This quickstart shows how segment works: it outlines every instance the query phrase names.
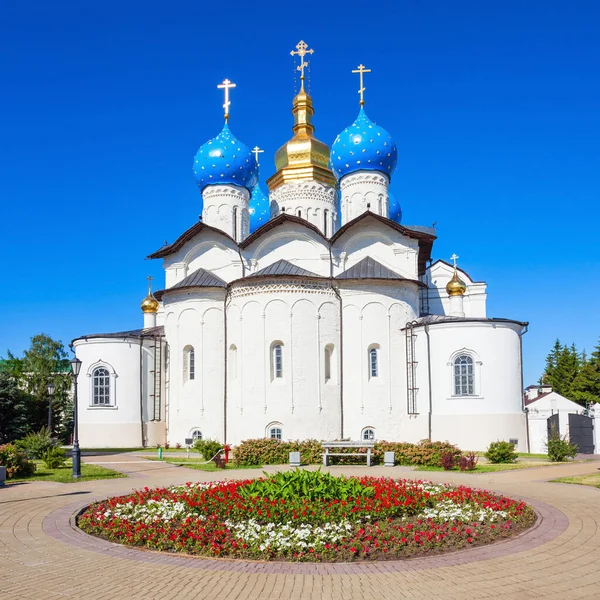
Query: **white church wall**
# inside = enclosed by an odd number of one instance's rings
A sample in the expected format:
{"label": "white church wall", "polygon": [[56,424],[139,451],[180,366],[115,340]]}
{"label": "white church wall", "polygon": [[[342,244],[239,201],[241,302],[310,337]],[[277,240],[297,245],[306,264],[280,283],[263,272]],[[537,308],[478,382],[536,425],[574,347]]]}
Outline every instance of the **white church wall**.
{"label": "white church wall", "polygon": [[[517,449],[525,452],[527,448],[525,418],[522,408],[521,373],[519,333],[519,324],[484,322],[433,324],[429,326],[431,367],[432,440],[447,440],[466,450],[485,450],[491,441],[518,439]],[[426,414],[429,404],[427,341],[424,326],[414,329],[417,336],[417,374],[419,391],[419,406]],[[453,360],[463,353],[473,358],[475,378],[474,394],[469,396],[455,396],[453,384]]]}
{"label": "white church wall", "polygon": [[[344,436],[353,439],[360,439],[361,432],[367,427],[373,428],[377,439],[404,440],[410,435],[405,417],[406,413],[406,376],[402,329],[408,320],[412,320],[417,317],[418,295],[416,286],[400,284],[345,282],[340,291],[343,300]],[[377,375],[372,375],[370,353],[371,348],[377,350]]]}
{"label": "white church wall", "polygon": [[[450,315],[450,300],[445,286],[453,278],[453,267],[442,261],[436,261],[426,270],[426,277],[429,287],[429,313],[436,315]],[[487,284],[483,282],[473,282],[466,272],[458,269],[459,278],[467,285],[467,291],[463,298],[463,308],[466,317],[486,317]]]}
{"label": "white church wall", "polygon": [[[138,340],[105,338],[92,338],[88,340],[80,339],[74,342],[77,357],[83,362],[78,380],[78,415],[80,444],[82,448],[107,447],[142,447],[142,427],[140,417],[140,388],[139,384],[140,362],[140,345]],[[110,375],[110,405],[106,406],[93,405],[93,371],[99,367],[105,367]]]}
{"label": "white church wall", "polygon": [[171,287],[198,269],[202,268],[213,273],[227,282],[242,277],[242,264],[237,246],[226,237],[215,232],[204,229],[192,239],[187,242],[176,252],[164,258],[164,266],[166,274],[166,288]]}
{"label": "white church wall", "polygon": [[330,277],[330,259],[329,248],[325,240],[312,230],[299,224],[286,222],[263,235],[242,251],[245,259],[251,268],[250,273],[258,271],[282,259],[286,260],[297,266],[322,276]]}
{"label": "white church wall", "polygon": [[[170,365],[170,391],[168,441],[173,444],[182,443],[195,430],[201,431],[203,438],[223,439],[224,319],[224,292],[220,290],[215,291],[203,290],[195,293],[170,294],[165,300],[165,334],[170,345],[169,357]],[[194,350],[194,368],[193,379],[190,373],[189,356],[190,349]]]}
{"label": "white church wall", "polygon": [[389,198],[388,194],[389,178],[384,174],[377,171],[365,170],[354,172],[342,178],[340,184],[342,219],[344,225],[368,210],[387,218],[389,214]]}
{"label": "white church wall", "polygon": [[368,256],[399,274],[410,279],[418,279],[418,242],[373,219],[365,219],[351,228],[334,242],[332,249],[332,254],[334,258],[334,276],[341,273]]}
{"label": "white church wall", "polygon": [[[235,346],[237,357],[237,376],[228,390],[228,442],[236,444],[244,439],[269,436],[268,427],[274,423],[282,429],[283,439],[331,439],[339,436],[340,423],[339,394],[339,374],[325,383],[324,362],[325,346],[333,346],[335,363],[335,349],[339,347],[339,315],[335,295],[326,285],[304,281],[278,281],[257,282],[250,286],[242,284],[233,288],[228,309],[228,347]],[[282,376],[278,377],[274,370],[274,345],[282,345]],[[232,381],[233,376],[230,371],[228,382]]]}

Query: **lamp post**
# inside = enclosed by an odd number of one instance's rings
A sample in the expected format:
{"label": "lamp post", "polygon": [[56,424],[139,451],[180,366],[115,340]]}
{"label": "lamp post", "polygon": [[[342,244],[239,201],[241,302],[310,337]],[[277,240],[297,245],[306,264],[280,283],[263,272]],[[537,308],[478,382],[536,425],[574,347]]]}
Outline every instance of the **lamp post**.
{"label": "lamp post", "polygon": [[78,388],[77,380],[81,367],[82,361],[75,357],[70,361],[74,384],[74,434],[72,454],[73,478],[81,478],[81,459],[78,436],[78,396],[77,392]]}
{"label": "lamp post", "polygon": [[55,390],[55,385],[52,383],[50,383],[47,389],[49,397],[48,416],[48,429],[51,436],[52,433],[52,403],[53,397]]}

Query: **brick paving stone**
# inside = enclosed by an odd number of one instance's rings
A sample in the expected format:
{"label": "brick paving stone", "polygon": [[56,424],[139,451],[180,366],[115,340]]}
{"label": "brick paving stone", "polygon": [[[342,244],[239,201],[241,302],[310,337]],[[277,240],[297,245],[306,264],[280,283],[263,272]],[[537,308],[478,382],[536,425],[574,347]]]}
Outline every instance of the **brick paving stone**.
{"label": "brick paving stone", "polygon": [[523,599],[534,598],[573,600],[600,597],[596,566],[600,563],[600,489],[547,482],[550,478],[598,472],[599,463],[595,462],[482,474],[419,473],[404,467],[331,467],[331,473],[420,478],[485,488],[530,501],[544,518],[534,529],[521,536],[489,547],[471,549],[437,557],[371,564],[327,565],[259,563],[209,560],[162,555],[125,548],[87,536],[70,526],[69,518],[78,507],[97,499],[124,493],[143,486],[168,485],[182,482],[263,475],[261,469],[222,473],[192,471],[124,455],[84,458],[92,463],[108,462],[129,474],[130,478],[68,484],[41,482],[8,486],[0,491],[0,599],[5,600],[29,599],[36,600],[172,599],[207,598],[214,600],[259,600],[286,599],[313,600],[395,599],[418,600]]}

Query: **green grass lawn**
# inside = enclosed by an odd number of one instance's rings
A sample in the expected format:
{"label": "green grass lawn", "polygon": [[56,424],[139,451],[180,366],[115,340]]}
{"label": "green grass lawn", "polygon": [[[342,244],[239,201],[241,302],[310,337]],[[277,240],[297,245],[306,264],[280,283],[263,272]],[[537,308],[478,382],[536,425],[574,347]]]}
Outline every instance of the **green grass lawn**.
{"label": "green grass lawn", "polygon": [[[535,462],[522,462],[499,464],[494,464],[488,463],[478,464],[475,470],[471,471],[465,471],[465,473],[481,473],[502,471],[522,469],[536,467],[560,465],[564,465],[565,463],[561,463],[545,461],[537,461]],[[416,468],[417,471],[444,471],[443,467],[427,466],[426,466]],[[452,472],[460,472],[460,469],[456,468]]]}
{"label": "green grass lawn", "polygon": [[[205,464],[203,459],[197,458],[167,458],[159,459],[154,457],[148,459],[151,460],[171,464],[177,466],[181,466],[197,470],[214,472],[217,471],[222,471],[222,469],[217,468],[215,464],[212,462]],[[226,470],[243,469],[259,469],[263,466],[236,466],[232,461],[226,465]]]}
{"label": "green grass lawn", "polygon": [[50,481],[62,483],[72,483],[80,481],[87,481],[103,479],[121,478],[126,476],[125,474],[96,465],[82,462],[81,467],[81,473],[82,477],[77,480],[72,477],[72,462],[68,460],[64,467],[53,469],[49,469],[44,466],[43,461],[36,461],[37,469],[34,475],[27,477],[18,477],[7,480],[7,483],[20,482]]}
{"label": "green grass lawn", "polygon": [[595,487],[600,489],[600,474],[588,474],[590,475],[575,476],[559,478],[552,480],[552,482],[556,482],[581,485]]}

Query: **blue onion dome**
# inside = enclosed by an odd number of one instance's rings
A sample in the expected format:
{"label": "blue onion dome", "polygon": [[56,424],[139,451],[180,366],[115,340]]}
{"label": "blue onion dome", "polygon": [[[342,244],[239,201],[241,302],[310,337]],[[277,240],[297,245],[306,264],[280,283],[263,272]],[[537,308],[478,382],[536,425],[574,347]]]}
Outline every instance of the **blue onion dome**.
{"label": "blue onion dome", "polygon": [[362,107],[356,120],[338,135],[331,148],[330,168],[334,173],[338,180],[350,173],[361,170],[373,170],[382,172],[391,177],[396,167],[397,159],[397,147],[391,136],[387,131],[370,120]]}
{"label": "blue onion dome", "polygon": [[270,203],[268,195],[264,193],[259,183],[257,184],[252,191],[249,206],[250,234],[267,222],[270,217]]}
{"label": "blue onion dome", "polygon": [[218,135],[201,146],[194,159],[193,171],[197,184],[201,191],[208,185],[221,184],[234,184],[251,190],[256,184],[258,180],[258,166],[254,155],[248,147],[236,139],[226,123]]}
{"label": "blue onion dome", "polygon": [[401,223],[402,216],[402,212],[401,207],[399,202],[393,194],[390,192],[388,193],[389,211],[389,219],[394,221],[398,223]]}

